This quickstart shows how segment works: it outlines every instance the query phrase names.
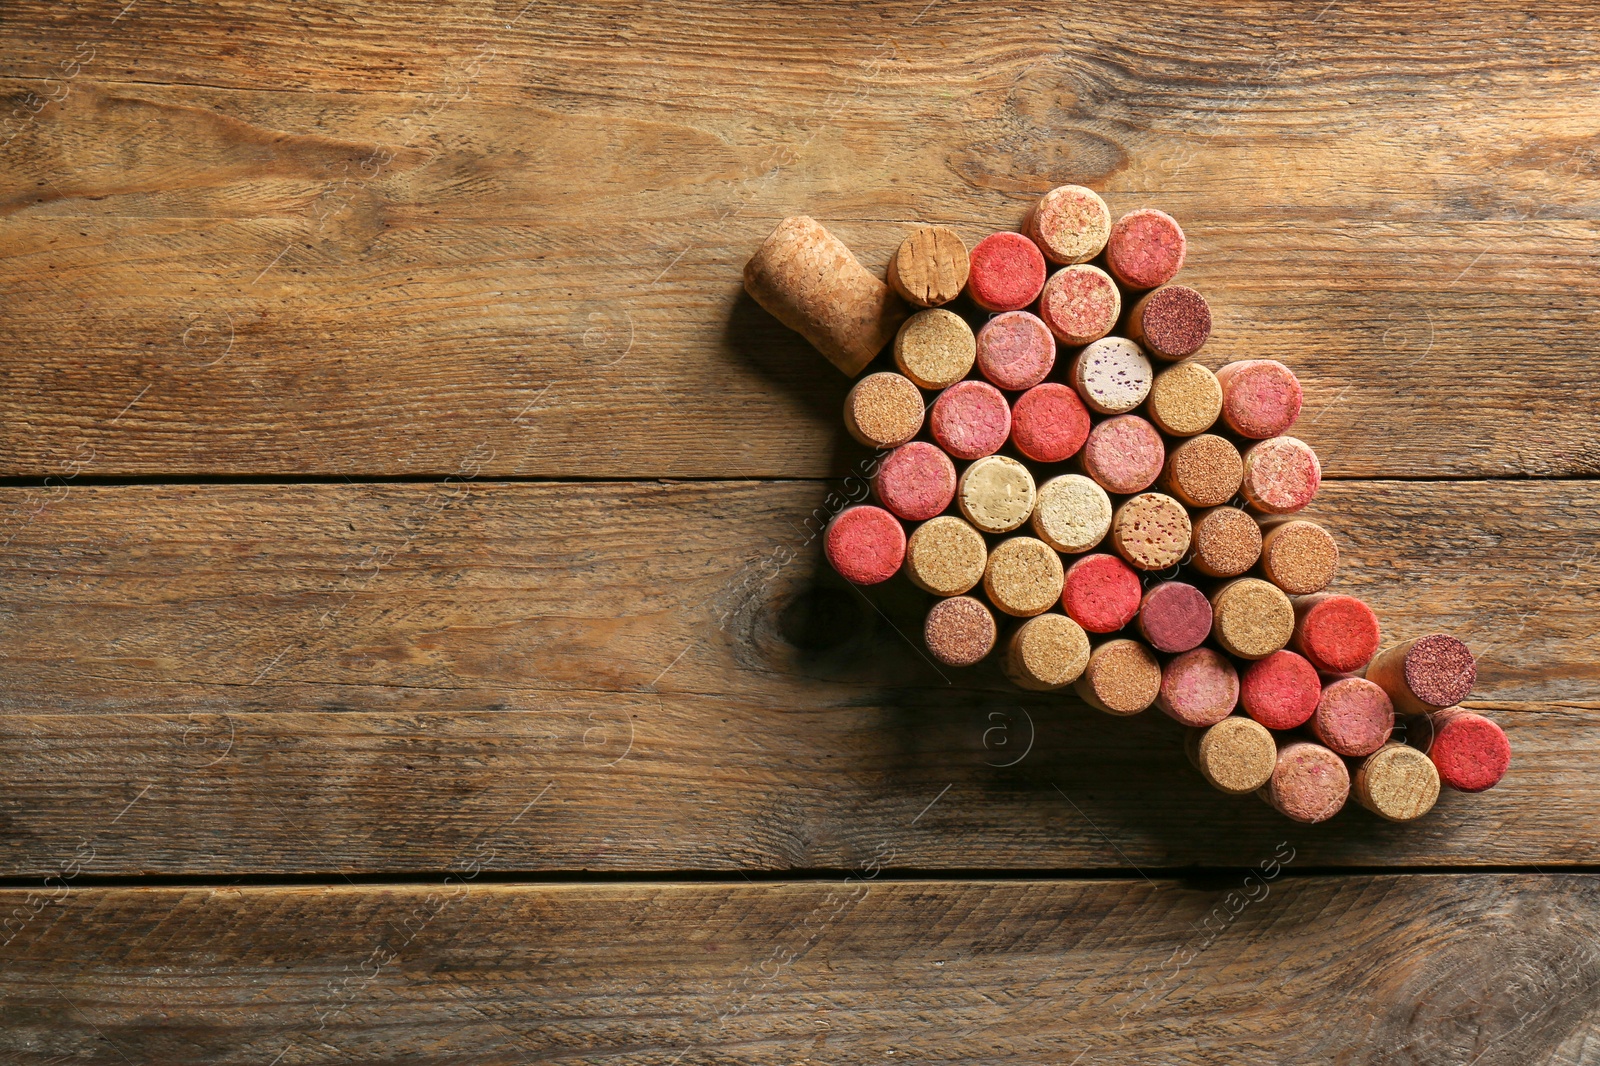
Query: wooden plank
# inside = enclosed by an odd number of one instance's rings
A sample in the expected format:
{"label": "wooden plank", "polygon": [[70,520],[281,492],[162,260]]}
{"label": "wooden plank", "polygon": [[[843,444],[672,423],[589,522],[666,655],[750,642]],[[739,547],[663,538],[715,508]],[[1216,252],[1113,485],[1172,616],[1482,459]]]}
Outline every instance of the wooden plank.
{"label": "wooden plank", "polygon": [[489,886],[469,870],[447,883],[402,887],[111,889],[55,887],[36,911],[21,890],[0,893],[14,929],[0,968],[0,1049],[15,1063],[251,1063],[392,1062],[815,1063],[844,1061],[1164,1063],[1271,1062],[1285,1065],[1365,1062],[1515,1066],[1593,1062],[1600,1045],[1600,889],[1593,877],[1532,875],[1293,877],[1300,858],[1287,846],[1260,854],[1250,870],[1205,883],[1123,881],[950,883],[876,880],[870,867],[829,883]]}
{"label": "wooden plank", "polygon": [[[611,5],[528,11],[519,4],[400,5],[358,18],[304,5],[215,4],[204,12],[137,6],[121,22],[25,0],[0,30],[12,101],[66,97],[15,119],[0,173],[0,351],[0,475],[55,476],[87,456],[91,475],[446,475],[475,455],[487,474],[537,476],[811,476],[842,473],[860,454],[838,425],[845,380],[740,294],[738,268],[776,219],[803,210],[825,219],[877,270],[915,219],[950,221],[971,238],[1017,221],[1031,196],[1059,180],[1091,181],[1119,208],[1159,201],[1184,218],[1195,247],[1186,278],[1213,296],[1219,327],[1207,357],[1280,356],[1309,386],[1306,432],[1336,477],[1582,475],[1600,470],[1600,434],[1578,400],[1600,387],[1594,360],[1578,359],[1600,305],[1590,257],[1599,192],[1595,116],[1574,104],[1595,91],[1594,46],[1582,4],[1551,4],[1533,21],[1508,3],[1457,11],[1413,2],[1381,11],[1246,6],[1220,20],[1204,5],[1098,5],[1094,11],[994,3],[884,5],[870,21],[808,5]],[[95,52],[68,81],[60,67],[82,44]]]}
{"label": "wooden plank", "polygon": [[1128,721],[1088,711],[1069,695],[1023,695],[987,664],[969,673],[936,671],[912,643],[928,598],[898,580],[863,594],[829,577],[810,534],[838,502],[813,483],[680,483],[65,487],[58,499],[11,488],[0,493],[13,520],[0,540],[0,741],[3,874],[40,877],[78,839],[96,842],[95,874],[260,874],[442,869],[480,835],[516,824],[501,847],[505,870],[845,869],[869,857],[888,829],[921,818],[900,843],[897,864],[907,868],[1124,868],[1240,863],[1287,834],[1311,865],[1595,864],[1596,796],[1585,784],[1597,749],[1595,603],[1600,487],[1581,482],[1330,483],[1311,511],[1335,529],[1346,556],[1336,587],[1368,598],[1394,640],[1441,628],[1461,634],[1484,658],[1472,702],[1504,722],[1517,752],[1510,777],[1486,796],[1447,795],[1428,820],[1402,828],[1355,810],[1316,830],[1293,827],[1252,798],[1230,799],[1207,790],[1182,759],[1179,728],[1154,711]]}

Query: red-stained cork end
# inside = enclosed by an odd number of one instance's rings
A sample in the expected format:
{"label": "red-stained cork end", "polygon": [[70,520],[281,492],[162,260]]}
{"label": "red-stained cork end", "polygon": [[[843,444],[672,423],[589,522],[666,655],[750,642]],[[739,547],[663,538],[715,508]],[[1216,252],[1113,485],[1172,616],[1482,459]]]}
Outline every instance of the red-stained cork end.
{"label": "red-stained cork end", "polygon": [[1230,715],[1238,700],[1240,688],[1237,672],[1227,657],[1210,648],[1198,647],[1176,656],[1164,668],[1156,704],[1159,709],[1182,724],[1198,727],[1214,725]]}
{"label": "red-stained cork end", "polygon": [[932,434],[939,445],[957,459],[974,460],[994,453],[1005,443],[1011,431],[1011,418],[1009,406],[1000,391],[986,382],[963,380],[943,391],[933,405],[930,420]]}
{"label": "red-stained cork end", "polygon": [[1186,652],[1198,647],[1209,635],[1213,617],[1210,602],[1198,588],[1182,582],[1168,581],[1153,587],[1143,596],[1138,617],[1139,630],[1146,640],[1158,651],[1170,654]]}
{"label": "red-stained cork end", "polygon": [[1320,671],[1333,674],[1350,674],[1362,670],[1377,652],[1380,638],[1378,617],[1375,612],[1361,600],[1347,595],[1317,594],[1296,603],[1297,622],[1292,642],[1296,650],[1303,655]]}
{"label": "red-stained cork end", "polygon": [[1313,824],[1327,820],[1341,809],[1349,795],[1350,781],[1348,769],[1337,754],[1320,745],[1308,742],[1292,742],[1280,748],[1272,777],[1260,793],[1262,798],[1281,813],[1298,822]]}
{"label": "red-stained cork end", "polygon": [[1054,366],[1056,355],[1055,339],[1044,321],[1027,311],[1013,311],[998,315],[981,327],[976,336],[976,363],[983,376],[1002,389],[1013,390],[1029,389],[1044,380]]}
{"label": "red-stained cork end", "polygon": [[1074,389],[1060,383],[1048,382],[1031,388],[1017,399],[1012,411],[1011,442],[1025,457],[1040,462],[1061,462],[1076,454],[1082,447],[1090,431],[1091,421],[1089,413]]}
{"label": "red-stained cork end", "polygon": [[1208,303],[1198,291],[1183,285],[1168,285],[1145,295],[1134,306],[1129,315],[1128,334],[1158,358],[1173,361],[1188,358],[1200,350],[1211,334],[1212,320]]}
{"label": "red-stained cork end", "polygon": [[1389,739],[1394,729],[1395,715],[1392,703],[1380,687],[1362,678],[1346,678],[1334,682],[1323,690],[1310,724],[1314,735],[1326,746],[1340,755],[1358,757],[1369,755],[1380,749]]}
{"label": "red-stained cork end", "polygon": [[940,514],[951,504],[956,490],[957,476],[953,462],[941,449],[927,442],[913,441],[896,449],[882,462],[874,479],[874,488],[883,506],[900,518],[912,521],[922,521]]}
{"label": "red-stained cork end", "polygon": [[1062,602],[1065,612],[1088,632],[1105,634],[1122,629],[1137,616],[1141,601],[1141,584],[1136,572],[1120,559],[1108,554],[1091,554],[1081,558],[1068,569],[1065,575]]}
{"label": "red-stained cork end", "polygon": [[1273,360],[1245,360],[1224,365],[1215,373],[1223,392],[1223,418],[1230,428],[1245,437],[1263,439],[1285,433],[1298,418],[1303,400],[1303,392],[1297,378],[1284,364]]}
{"label": "red-stained cork end", "polygon": [[1106,248],[1106,261],[1112,275],[1124,286],[1134,289],[1152,289],[1164,285],[1178,273],[1184,262],[1186,242],[1181,226],[1170,215],[1155,209],[1146,208],[1128,212],[1113,225]]}
{"label": "red-stained cork end", "polygon": [[1509,741],[1499,726],[1485,717],[1465,711],[1453,710],[1432,716],[1435,730],[1427,752],[1438,770],[1442,785],[1464,792],[1482,792],[1499,783],[1509,767],[1511,752]]}
{"label": "red-stained cork end", "polygon": [[930,610],[925,620],[924,637],[926,646],[935,659],[948,666],[971,666],[985,658],[994,647],[998,633],[994,618],[987,606],[973,597],[959,596],[938,601]]}
{"label": "red-stained cork end", "polygon": [[1150,423],[1136,415],[1121,415],[1104,420],[1091,430],[1084,446],[1082,459],[1084,472],[1109,492],[1126,495],[1142,492],[1155,482],[1165,464],[1165,449],[1160,434]]}
{"label": "red-stained cork end", "polygon": [[825,532],[825,552],[831,564],[846,579],[856,584],[869,585],[885,581],[900,569],[905,554],[906,536],[900,522],[886,510],[872,505],[861,505],[845,509],[830,522]]}
{"label": "red-stained cork end", "polygon": [[1121,313],[1120,292],[1111,277],[1097,267],[1087,264],[1064,267],[1052,275],[1044,285],[1040,298],[1040,316],[1056,339],[1067,345],[1086,345],[1110,333]]}
{"label": "red-stained cork end", "polygon": [[1298,727],[1310,719],[1316,710],[1321,694],[1320,678],[1311,663],[1296,653],[1281,650],[1251,664],[1245,671],[1241,683],[1241,704],[1248,715],[1269,729],[1284,730]]}
{"label": "red-stained cork end", "polygon": [[1320,488],[1321,475],[1320,462],[1310,446],[1294,437],[1280,436],[1257,442],[1244,452],[1241,490],[1250,507],[1268,514],[1279,515],[1297,512],[1309,504]]}
{"label": "red-stained cork end", "polygon": [[1045,281],[1046,266],[1044,257],[1035,243],[1022,233],[1002,232],[987,237],[971,251],[967,292],[979,307],[992,313],[1024,309],[1036,299]]}

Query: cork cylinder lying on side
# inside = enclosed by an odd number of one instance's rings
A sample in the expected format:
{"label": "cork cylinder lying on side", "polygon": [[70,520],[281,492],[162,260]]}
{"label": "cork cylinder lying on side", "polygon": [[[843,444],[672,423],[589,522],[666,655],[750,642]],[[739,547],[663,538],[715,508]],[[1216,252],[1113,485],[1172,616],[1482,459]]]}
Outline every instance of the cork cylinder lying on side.
{"label": "cork cylinder lying on side", "polygon": [[1433,762],[1444,785],[1458,791],[1473,793],[1486,791],[1499,783],[1509,768],[1511,757],[1511,746],[1502,729],[1489,718],[1458,708],[1449,708],[1408,723],[1408,733]]}
{"label": "cork cylinder lying on side", "polygon": [[1100,253],[1108,240],[1111,224],[1110,212],[1102,198],[1092,190],[1079,185],[1064,185],[1047,192],[1033,209],[1024,228],[1049,262],[1059,265],[1085,263]]}
{"label": "cork cylinder lying on side", "polygon": [[894,360],[899,371],[921,388],[940,391],[963,379],[972,368],[976,358],[976,338],[970,326],[956,313],[940,308],[915,313],[899,328],[894,341]]}
{"label": "cork cylinder lying on side", "polygon": [[1168,368],[1155,375],[1146,403],[1146,411],[1151,421],[1164,432],[1174,436],[1192,436],[1211,429],[1220,415],[1222,406],[1222,392],[1220,384],[1210,370],[1198,362],[1187,361]]}
{"label": "cork cylinder lying on side", "polygon": [[904,302],[882,281],[870,274],[843,243],[810,217],[796,216],[781,221],[744,267],[744,287],[751,297],[783,324],[801,334],[845,374],[855,378],[892,338],[909,311]]}
{"label": "cork cylinder lying on side", "polygon": [[904,565],[908,579],[919,588],[940,596],[956,596],[968,592],[982,580],[988,557],[987,545],[982,535],[962,519],[942,514],[919,525],[908,539]]}
{"label": "cork cylinder lying on side", "polygon": [[1159,483],[1166,492],[1190,507],[1207,508],[1224,505],[1238,493],[1244,473],[1242,457],[1233,444],[1224,438],[1211,434],[1200,434],[1182,442],[1170,451]]}
{"label": "cork cylinder lying on side", "polygon": [[1307,595],[1323,591],[1332,580],[1339,562],[1339,552],[1333,536],[1319,524],[1303,519],[1271,519],[1261,523],[1260,550],[1262,572],[1267,579],[1291,595]]}
{"label": "cork cylinder lying on side", "polygon": [[1262,534],[1255,520],[1237,508],[1222,506],[1204,511],[1192,519],[1192,565],[1204,575],[1220,578],[1234,578],[1246,573],[1255,565],[1262,551]]}
{"label": "cork cylinder lying on side", "polygon": [[1128,335],[1155,357],[1169,361],[1183,360],[1197,353],[1209,337],[1212,323],[1209,305],[1203,296],[1194,289],[1180,285],[1167,285],[1150,292],[1135,302],[1129,313],[1127,325]]}
{"label": "cork cylinder lying on side", "polygon": [[958,596],[936,602],[925,617],[924,640],[929,653],[938,661],[949,666],[973,666],[986,657],[995,645],[998,631],[993,615],[985,604],[971,596]]}
{"label": "cork cylinder lying on side", "polygon": [[1116,639],[1104,643],[1093,649],[1083,674],[1074,685],[1075,692],[1090,706],[1114,715],[1125,716],[1142,712],[1153,704],[1159,692],[1162,672],[1154,653],[1139,641],[1128,639]]}
{"label": "cork cylinder lying on side", "polygon": [[1476,680],[1476,663],[1470,651],[1462,641],[1445,634],[1432,634],[1396,645],[1379,653],[1368,666],[1364,676],[1384,689],[1399,713],[1410,715],[1426,714],[1454,706],[1469,695]]}
{"label": "cork cylinder lying on side", "polygon": [[925,412],[924,403],[920,390],[907,378],[897,373],[882,372],[869,375],[856,383],[847,395],[844,407],[844,423],[852,437],[866,446],[880,450],[895,448],[910,441],[922,427]]}
{"label": "cork cylinder lying on side", "polygon": [[1005,673],[1017,686],[1034,691],[1048,691],[1062,688],[1076,681],[1086,668],[1090,653],[1089,641],[1082,628],[1066,616],[1056,613],[1044,613],[1029,619],[1014,631],[1006,643],[1002,664]]}
{"label": "cork cylinder lying on side", "polygon": [[1244,795],[1256,792],[1270,780],[1277,761],[1277,747],[1271,732],[1249,718],[1235,715],[1225,718],[1208,728],[1193,728],[1187,734],[1185,748],[1189,760],[1213,788],[1228,795]]}
{"label": "cork cylinder lying on side", "polygon": [[921,307],[935,307],[952,302],[967,284],[969,269],[969,252],[956,231],[944,226],[921,226],[905,238],[889,262],[888,283],[904,300]]}
{"label": "cork cylinder lying on side", "polygon": [[1299,823],[1314,824],[1331,819],[1344,805],[1350,792],[1350,777],[1345,763],[1338,755],[1319,744],[1305,741],[1290,741],[1280,746],[1271,778],[1257,795],[1280,813]]}
{"label": "cork cylinder lying on side", "polygon": [[1294,622],[1293,606],[1287,596],[1270,583],[1252,578],[1240,578],[1221,587],[1211,597],[1214,619],[1212,636],[1224,650],[1241,658],[1256,660],[1263,659],[1284,648],[1292,635]]}
{"label": "cork cylinder lying on side", "polygon": [[1352,794],[1360,805],[1389,821],[1406,822],[1421,817],[1434,807],[1440,793],[1441,781],[1435,766],[1425,754],[1406,744],[1389,742],[1364,759],[1358,767],[1354,776]]}

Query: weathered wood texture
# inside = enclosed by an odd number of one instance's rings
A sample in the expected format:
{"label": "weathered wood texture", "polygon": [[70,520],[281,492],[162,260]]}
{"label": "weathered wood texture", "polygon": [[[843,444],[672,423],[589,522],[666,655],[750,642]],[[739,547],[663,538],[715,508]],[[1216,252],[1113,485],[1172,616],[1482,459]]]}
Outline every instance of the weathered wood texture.
{"label": "weathered wood texture", "polygon": [[487,474],[546,476],[807,476],[842,471],[854,452],[837,425],[846,380],[739,294],[739,267],[776,219],[802,210],[827,221],[877,270],[913,221],[951,222],[970,239],[1017,222],[1031,197],[1062,180],[1094,184],[1116,209],[1156,202],[1181,217],[1193,241],[1185,279],[1211,295],[1218,325],[1206,358],[1282,356],[1310,390],[1306,432],[1335,476],[1586,474],[1600,470],[1600,433],[1582,406],[1600,387],[1600,363],[1584,357],[1600,302],[1593,269],[1600,168],[1591,98],[1600,85],[1590,5],[1297,4],[1060,6],[998,3],[563,5],[415,0],[372,9],[323,4],[123,5],[15,0],[0,27],[5,145],[0,150],[0,474],[43,476],[87,456],[92,474],[447,474],[481,448]]}
{"label": "weathered wood texture", "polygon": [[[774,885],[513,886],[463,882],[399,888],[59,889],[0,951],[0,1053],[11,1063],[204,1064],[367,1062],[518,1064],[540,1062],[667,1064],[851,1062],[1193,1064],[1448,1066],[1561,1066],[1600,1058],[1600,886],[1593,877],[1514,875],[1292,878],[1293,849],[1266,850],[1254,872],[1199,885],[1165,881],[944,883],[872,881],[870,868],[845,881]],[[6,911],[35,912],[20,891],[0,893]]]}
{"label": "weathered wood texture", "polygon": [[[1517,752],[1508,780],[1485,796],[1448,795],[1424,822],[1396,827],[1354,808],[1323,828],[1295,828],[1254,799],[1214,794],[1184,762],[1178,727],[1153,710],[1130,721],[1089,711],[1069,695],[1024,695],[988,664],[969,672],[935,670],[913,644],[929,598],[899,579],[864,594],[832,578],[808,533],[826,488],[813,483],[73,487],[11,530],[0,563],[0,758],[7,785],[0,793],[0,873],[41,876],[75,840],[96,840],[95,874],[441,870],[486,833],[501,834],[505,870],[850,867],[895,833],[901,868],[1117,868],[1242,862],[1286,835],[1314,865],[1596,864],[1600,800],[1587,782],[1597,746],[1595,572],[1600,563],[1600,490],[1594,482],[1330,483],[1310,512],[1333,527],[1346,554],[1336,587],[1368,598],[1394,640],[1438,629],[1459,633],[1484,656],[1472,703],[1505,724]],[[0,491],[10,504],[43,490]]]}

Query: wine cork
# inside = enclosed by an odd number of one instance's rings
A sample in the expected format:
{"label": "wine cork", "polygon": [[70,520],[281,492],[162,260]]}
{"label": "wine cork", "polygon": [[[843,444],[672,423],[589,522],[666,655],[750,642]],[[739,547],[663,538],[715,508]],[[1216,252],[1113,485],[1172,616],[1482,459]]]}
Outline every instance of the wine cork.
{"label": "wine cork", "polygon": [[1019,536],[1005,539],[990,552],[983,580],[984,589],[990,601],[1005,613],[1019,617],[1030,617],[1043,613],[1059,600],[1062,593],[1064,574],[1061,558],[1052,548],[1035,538]]}
{"label": "wine cork", "polygon": [[847,376],[856,377],[893,336],[908,313],[907,307],[886,284],[868,272],[843,243],[810,217],[798,216],[786,219],[773,230],[744,267],[744,287],[751,297],[783,324],[801,334]]}
{"label": "wine cork", "polygon": [[1404,743],[1390,743],[1363,759],[1354,776],[1352,795],[1363,807],[1390,821],[1407,822],[1420,817],[1433,808],[1440,793],[1441,779],[1436,767],[1426,755]]}
{"label": "wine cork", "polygon": [[1297,378],[1284,364],[1271,360],[1245,360],[1226,364],[1215,373],[1223,392],[1222,416],[1227,425],[1242,436],[1255,439],[1265,439],[1285,433],[1297,419],[1302,406],[1303,394]]}
{"label": "wine cork", "polygon": [[1086,345],[1106,337],[1114,327],[1121,312],[1121,295],[1113,279],[1098,267],[1086,263],[1065,267],[1053,273],[1045,283],[1040,295],[1039,314],[1054,338],[1068,345]]}
{"label": "wine cork", "polygon": [[1091,479],[1078,474],[1066,474],[1054,478],[1039,487],[1031,522],[1032,529],[1038,537],[1057,551],[1074,554],[1088,551],[1099,544],[1109,531],[1113,513],[1110,499],[1101,487]]}
{"label": "wine cork", "polygon": [[1263,659],[1285,647],[1292,634],[1294,619],[1292,604],[1281,590],[1267,582],[1252,578],[1240,578],[1223,586],[1212,595],[1211,600],[1214,615],[1213,636],[1224,650],[1241,658],[1256,660]]}
{"label": "wine cork", "polygon": [[1192,534],[1193,566],[1202,573],[1212,577],[1231,578],[1244,574],[1254,566],[1262,552],[1262,536],[1260,528],[1250,516],[1235,508],[1224,506],[1210,509],[1194,517]]}
{"label": "wine cork", "polygon": [[1176,656],[1164,667],[1156,704],[1161,711],[1182,724],[1193,727],[1208,727],[1229,718],[1238,701],[1240,690],[1238,674],[1233,665],[1224,655],[1210,648],[1197,647]]}
{"label": "wine cork", "polygon": [[1497,785],[1508,769],[1511,757],[1509,740],[1499,726],[1487,718],[1456,707],[1430,714],[1418,721],[1415,731],[1423,749],[1436,767],[1442,784],[1457,791],[1473,793],[1484,791]]}
{"label": "wine cork", "polygon": [[1271,778],[1257,795],[1282,814],[1298,822],[1315,825],[1330,818],[1342,808],[1349,795],[1350,783],[1348,770],[1340,757],[1321,745],[1305,741],[1291,741],[1279,748]]}
{"label": "wine cork", "polygon": [[894,358],[899,371],[921,388],[940,391],[963,379],[972,368],[976,357],[976,340],[970,326],[958,315],[941,307],[915,313],[899,328],[894,341]]}
{"label": "wine cork", "polygon": [[902,375],[890,372],[870,374],[856,383],[847,394],[844,409],[845,427],[858,442],[879,450],[897,447],[911,440],[922,427],[925,411],[922,395],[914,383]]}
{"label": "wine cork", "polygon": [[1109,237],[1111,222],[1109,210],[1101,197],[1089,188],[1065,184],[1046,193],[1032,211],[1025,229],[1049,262],[1060,265],[1085,263],[1100,253]]}
{"label": "wine cork", "polygon": [[1291,646],[1310,661],[1317,670],[1331,674],[1354,674],[1366,667],[1378,650],[1380,638],[1378,616],[1366,603],[1352,596],[1320,593],[1295,599],[1296,623]]}
{"label": "wine cork", "polygon": [[1106,337],[1088,345],[1072,361],[1069,372],[1070,380],[1088,407],[1101,414],[1114,415],[1131,411],[1144,401],[1149,393],[1153,379],[1152,367],[1148,358],[1134,342],[1121,337]]}
{"label": "wine cork", "polygon": [[1243,477],[1243,463],[1241,455],[1231,442],[1222,437],[1210,434],[1200,434],[1182,442],[1169,453],[1161,479],[1161,485],[1169,494],[1192,508],[1209,508],[1225,504],[1238,493]]}
{"label": "wine cork", "polygon": [[1160,570],[1175,566],[1183,560],[1190,547],[1191,527],[1188,513],[1178,501],[1161,493],[1145,492],[1124,501],[1114,514],[1111,533],[1113,549],[1129,564],[1140,570]]}
{"label": "wine cork", "polygon": [[1026,311],[1013,311],[997,315],[981,327],[976,336],[976,363],[983,376],[1000,388],[1015,391],[1029,389],[1043,381],[1055,364],[1056,344],[1051,332],[1040,318]]}
{"label": "wine cork", "polygon": [[1021,310],[1031,304],[1038,296],[1045,282],[1046,265],[1042,254],[1032,240],[1020,233],[1002,232],[990,235],[980,242],[970,253],[967,292],[979,307],[990,312]]}
{"label": "wine cork", "polygon": [[1175,436],[1192,436],[1210,429],[1215,423],[1222,410],[1222,389],[1214,374],[1199,362],[1187,361],[1168,368],[1155,375],[1146,406],[1149,417],[1162,431]]}
{"label": "wine cork", "polygon": [[1322,691],[1319,677],[1314,667],[1305,659],[1294,652],[1279,650],[1249,665],[1242,675],[1240,703],[1245,713],[1269,729],[1278,730],[1294,729],[1308,722],[1317,710]]}
{"label": "wine cork", "polygon": [[1114,639],[1093,649],[1083,674],[1073,685],[1078,696],[1091,706],[1111,714],[1125,716],[1139,713],[1153,704],[1159,691],[1162,673],[1161,668],[1153,652],[1139,641],[1128,639]]}
{"label": "wine cork", "polygon": [[1469,695],[1476,679],[1476,666],[1471,652],[1459,639],[1443,634],[1433,634],[1398,644],[1379,653],[1366,668],[1364,676],[1384,689],[1393,702],[1397,712],[1412,715],[1427,713],[1454,706]]}
{"label": "wine cork", "polygon": [[1380,687],[1362,678],[1344,678],[1334,682],[1323,689],[1310,723],[1312,732],[1320,742],[1339,754],[1350,757],[1369,756],[1388,742],[1394,730],[1395,715],[1392,703]]}
{"label": "wine cork", "polygon": [[1160,435],[1150,423],[1135,415],[1123,415],[1107,419],[1091,429],[1079,457],[1082,470],[1108,492],[1129,495],[1144,491],[1156,481],[1164,466],[1166,452]]}
{"label": "wine cork", "polygon": [[1247,449],[1242,457],[1243,469],[1241,492],[1251,507],[1266,514],[1281,515],[1296,512],[1310,503],[1320,487],[1321,475],[1320,464],[1314,450],[1302,441],[1289,436],[1280,436],[1258,442]]}
{"label": "wine cork", "polygon": [[1004,444],[1010,434],[1011,424],[1010,408],[1000,391],[986,382],[965,379],[945,389],[936,400],[930,414],[930,429],[937,443],[948,453],[958,459],[974,460],[993,454]]}
{"label": "wine cork", "polygon": [[935,659],[948,666],[969,666],[980,662],[994,647],[997,637],[997,628],[992,612],[980,601],[970,596],[957,596],[936,602],[926,617],[924,628],[925,646]]}
{"label": "wine cork", "polygon": [[961,519],[951,515],[932,518],[918,526],[908,539],[904,566],[908,579],[920,589],[944,597],[957,596],[970,591],[982,580],[988,557],[987,546],[982,534]]}
{"label": "wine cork", "polygon": [[884,507],[898,517],[910,521],[923,521],[942,513],[953,501],[958,478],[953,462],[942,450],[927,442],[913,441],[897,448],[881,462],[873,479],[873,488]]}
{"label": "wine cork", "polygon": [[1157,651],[1169,654],[1188,652],[1202,644],[1209,635],[1213,618],[1210,602],[1198,588],[1184,582],[1168,581],[1156,585],[1144,593],[1138,615],[1138,627],[1143,638]]}
{"label": "wine cork", "polygon": [[[965,244],[954,230],[944,226],[922,226],[913,231],[901,244],[888,265],[888,284],[904,299],[917,306],[929,308],[947,304],[958,296],[968,281],[969,255]],[[944,386],[923,386],[933,388]]]}
{"label": "wine cork", "polygon": [[1213,788],[1230,795],[1246,795],[1257,791],[1269,781],[1277,762],[1277,746],[1270,732],[1249,718],[1235,715],[1224,719],[1208,728],[1190,730],[1186,742],[1186,751],[1191,762]]}
{"label": "wine cork", "polygon": [[1023,464],[1009,457],[990,456],[972,463],[959,479],[957,493],[959,508],[968,521],[985,533],[1005,533],[1017,528],[1030,518],[1036,499],[1036,490],[1031,474]]}
{"label": "wine cork", "polygon": [[1303,519],[1279,520],[1263,522],[1260,554],[1263,574],[1290,595],[1306,595],[1320,592],[1331,582],[1339,561],[1338,548],[1331,534],[1320,525]]}
{"label": "wine cork", "polygon": [[1141,344],[1152,356],[1170,361],[1184,360],[1198,352],[1209,337],[1212,323],[1209,305],[1203,296],[1194,289],[1180,285],[1167,285],[1148,293],[1135,302],[1129,314],[1127,329],[1130,338]]}
{"label": "wine cork", "polygon": [[1062,384],[1047,382],[1030,388],[1017,399],[1012,409],[1011,443],[1026,457],[1038,462],[1062,462],[1076,454],[1084,444],[1091,426],[1091,416],[1074,389]]}
{"label": "wine cork", "polygon": [[1119,283],[1131,289],[1153,289],[1168,283],[1182,268],[1186,250],[1186,240],[1180,225],[1169,215],[1156,209],[1144,208],[1126,213],[1112,226],[1105,251],[1108,268]]}
{"label": "wine cork", "polygon": [[1067,614],[1088,632],[1100,634],[1112,633],[1123,628],[1134,619],[1140,609],[1142,588],[1136,572],[1120,559],[1111,555],[1099,553],[1083,556],[1065,572],[1062,599],[1063,607]]}
{"label": "wine cork", "polygon": [[1007,642],[1002,663],[1006,675],[1020,687],[1035,691],[1048,691],[1062,688],[1078,679],[1086,668],[1090,652],[1089,642],[1082,628],[1066,616],[1056,613],[1044,613],[1031,618],[1020,626]]}
{"label": "wine cork", "polygon": [[901,568],[906,548],[905,532],[899,521],[888,511],[872,505],[859,505],[847,508],[833,518],[824,531],[824,551],[832,566],[847,580],[860,585],[872,585],[886,580]]}

